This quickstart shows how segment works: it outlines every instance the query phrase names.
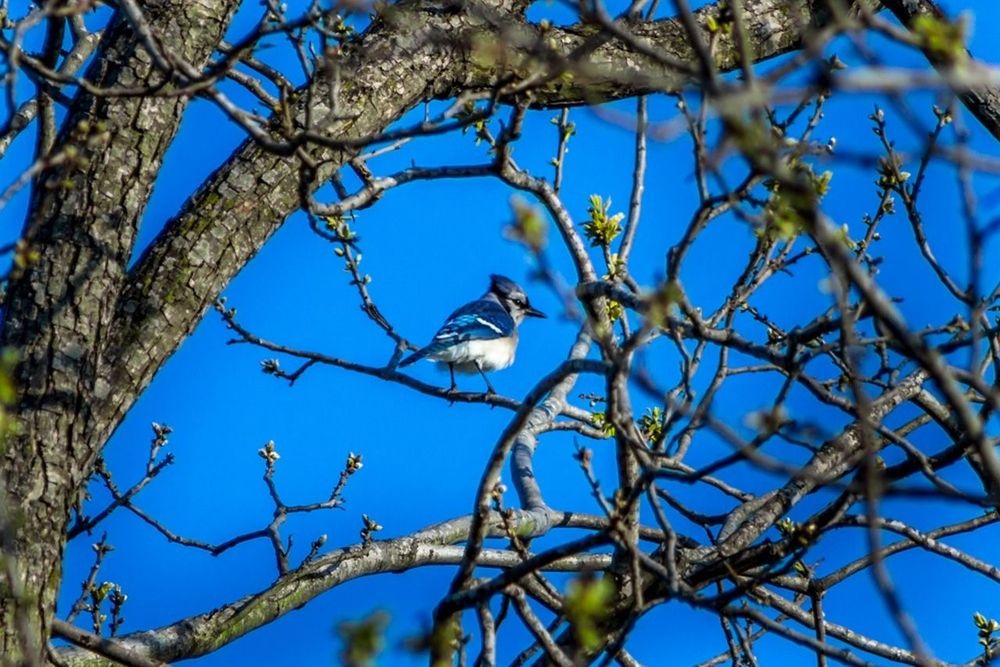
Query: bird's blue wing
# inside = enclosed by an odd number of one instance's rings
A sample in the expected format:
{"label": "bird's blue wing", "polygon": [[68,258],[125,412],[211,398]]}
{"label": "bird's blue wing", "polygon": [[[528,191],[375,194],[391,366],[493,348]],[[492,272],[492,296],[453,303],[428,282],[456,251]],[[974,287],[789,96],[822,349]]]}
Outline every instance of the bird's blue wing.
{"label": "bird's blue wing", "polygon": [[469,303],[452,313],[428,345],[405,358],[398,364],[402,367],[407,366],[427,356],[468,340],[488,340],[508,337],[515,331],[515,324],[508,312],[495,301],[484,299]]}
{"label": "bird's blue wing", "polygon": [[508,337],[514,332],[515,326],[514,321],[504,308],[492,300],[478,300],[465,305],[452,313],[433,339],[432,344],[450,345],[469,340],[485,340]]}

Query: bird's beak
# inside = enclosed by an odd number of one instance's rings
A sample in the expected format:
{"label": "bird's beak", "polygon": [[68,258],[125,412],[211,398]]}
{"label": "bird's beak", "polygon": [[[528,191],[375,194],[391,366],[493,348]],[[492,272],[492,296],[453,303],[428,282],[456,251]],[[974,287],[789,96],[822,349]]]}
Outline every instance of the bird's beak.
{"label": "bird's beak", "polygon": [[525,311],[525,315],[532,317],[543,318],[547,318],[546,314],[534,308],[529,306]]}

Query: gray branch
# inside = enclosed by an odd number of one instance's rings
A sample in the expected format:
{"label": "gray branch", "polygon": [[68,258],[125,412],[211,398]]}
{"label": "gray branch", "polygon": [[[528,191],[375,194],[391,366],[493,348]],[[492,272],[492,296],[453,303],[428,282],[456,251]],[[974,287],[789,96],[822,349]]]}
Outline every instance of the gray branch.
{"label": "gray branch", "polygon": [[[346,582],[374,574],[403,571],[430,565],[453,565],[462,562],[465,549],[453,545],[468,538],[472,520],[469,516],[450,520],[406,536],[342,548],[321,556],[284,576],[264,590],[212,611],[187,618],[157,629],[135,633],[116,638],[115,643],[121,648],[146,659],[167,662],[203,656],[304,605],[319,595]],[[606,567],[611,558],[605,555],[576,555],[559,559],[547,565],[545,569],[560,571],[577,571]],[[65,648],[58,651],[60,659],[73,667],[92,667],[115,664],[80,648]],[[514,552],[486,549],[480,553],[478,565],[486,567],[511,568],[523,562],[521,555]],[[604,522],[603,518],[551,511],[552,526],[589,528]],[[544,532],[532,513],[514,512],[513,526],[519,534],[540,534]],[[507,534],[502,518],[494,512],[486,519],[488,534],[492,537],[503,537]]]}

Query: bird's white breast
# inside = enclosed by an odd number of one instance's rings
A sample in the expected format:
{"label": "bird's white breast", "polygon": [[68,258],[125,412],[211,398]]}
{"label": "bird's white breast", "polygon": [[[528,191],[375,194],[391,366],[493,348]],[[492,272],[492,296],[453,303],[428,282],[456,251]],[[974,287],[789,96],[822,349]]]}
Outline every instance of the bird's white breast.
{"label": "bird's white breast", "polygon": [[484,371],[491,371],[506,368],[514,362],[517,343],[516,335],[510,337],[486,340],[471,340],[458,343],[430,356],[435,360],[455,365],[456,370],[467,372],[476,372],[476,361]]}

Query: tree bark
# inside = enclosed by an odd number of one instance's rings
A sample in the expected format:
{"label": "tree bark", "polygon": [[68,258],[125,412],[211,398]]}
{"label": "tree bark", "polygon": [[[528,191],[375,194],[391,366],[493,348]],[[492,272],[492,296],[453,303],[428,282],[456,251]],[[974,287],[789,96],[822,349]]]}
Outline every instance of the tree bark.
{"label": "tree bark", "polygon": [[[35,185],[24,238],[41,256],[35,265],[12,280],[5,314],[3,344],[19,353],[19,402],[12,412],[20,427],[3,452],[5,501],[8,519],[4,538],[8,557],[14,569],[0,600],[0,654],[13,660],[37,661],[45,644],[60,580],[66,523],[103,441],[94,438],[94,405],[109,393],[109,383],[101,374],[103,347],[109,335],[115,299],[122,283],[138,225],[165,152],[175,134],[188,97],[171,95],[101,96],[80,93],[51,152],[68,158],[42,172]],[[212,54],[238,2],[234,0],[161,0],[144,3],[147,21],[175,55],[199,67]],[[120,12],[87,73],[87,80],[103,88],[168,85],[168,75],[157,69],[132,25]]]}

